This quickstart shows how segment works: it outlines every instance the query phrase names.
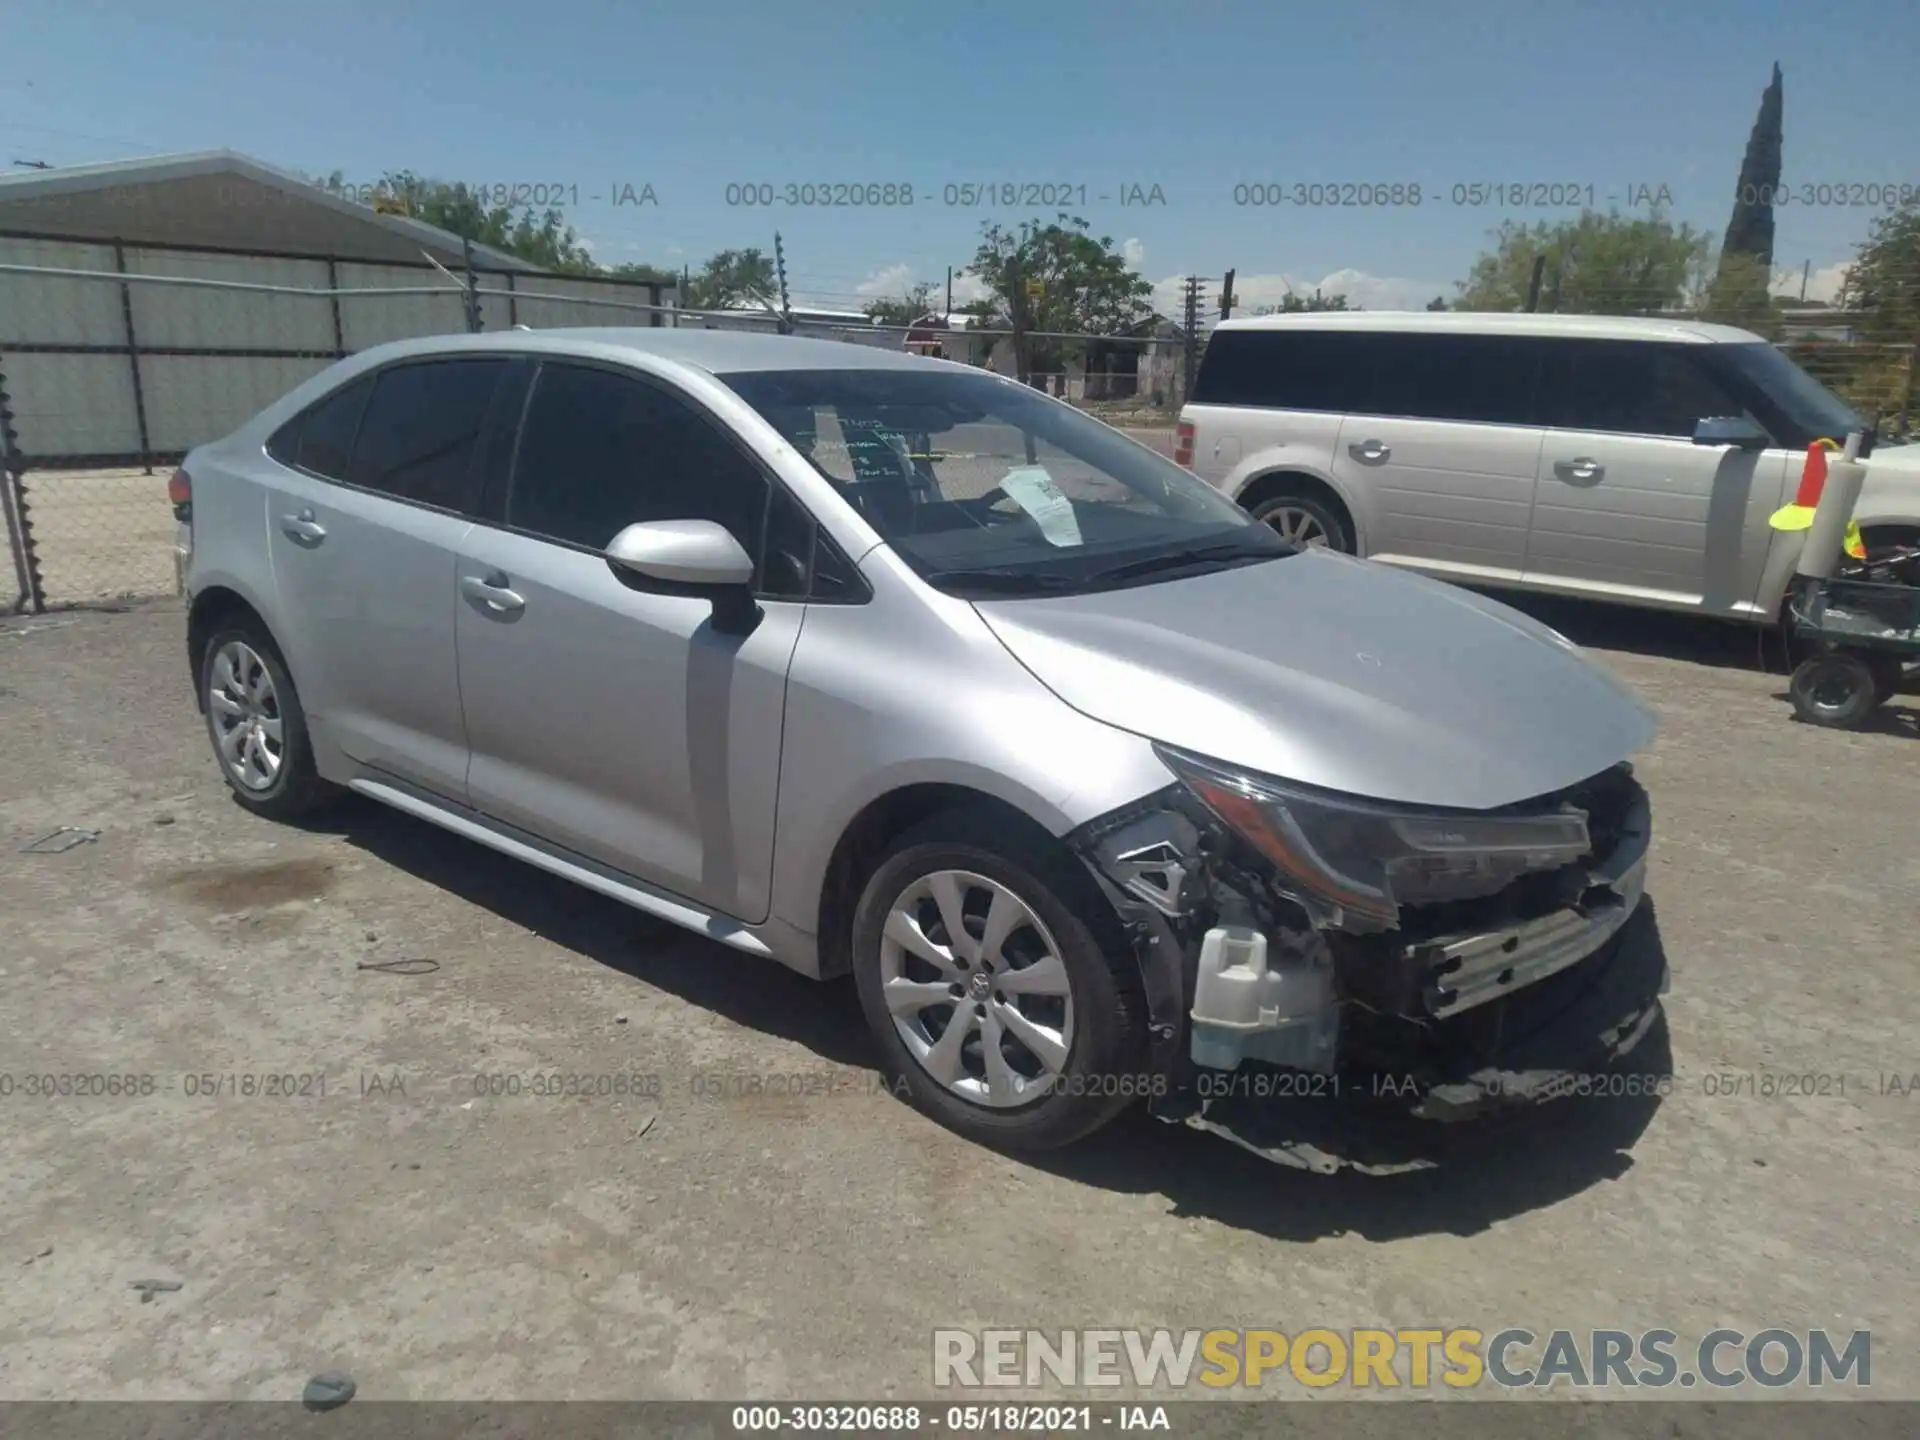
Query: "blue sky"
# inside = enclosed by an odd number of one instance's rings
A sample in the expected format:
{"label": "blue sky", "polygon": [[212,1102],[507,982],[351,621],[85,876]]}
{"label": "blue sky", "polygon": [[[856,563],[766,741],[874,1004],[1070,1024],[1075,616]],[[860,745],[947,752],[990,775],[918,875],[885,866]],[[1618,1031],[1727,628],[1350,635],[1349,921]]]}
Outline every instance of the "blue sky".
{"label": "blue sky", "polygon": [[[1911,94],[1919,28],[1910,0],[1539,3],[1158,4],[953,0],[714,0],[662,5],[416,0],[376,5],[187,0],[141,5],[12,0],[0,14],[0,159],[70,163],[225,147],[289,168],[371,182],[389,167],[490,184],[545,183],[579,195],[568,216],[602,259],[695,264],[718,248],[784,242],[796,296],[845,305],[965,266],[986,220],[1016,221],[1040,211],[947,204],[949,185],[1007,182],[1070,187],[1074,209],[1127,249],[1169,298],[1177,275],[1237,269],[1243,305],[1324,283],[1378,307],[1450,293],[1498,222],[1574,212],[1450,204],[1455,184],[1555,184],[1626,205],[1635,187],[1668,187],[1674,217],[1723,231],[1746,137],[1773,61],[1785,70],[1785,179],[1791,184],[1920,183],[1920,117]],[[1776,260],[1795,274],[1810,260],[1816,296],[1829,288],[1875,212],[1833,205],[1781,209]],[[854,209],[728,205],[729,184],[910,184],[913,207]],[[1375,209],[1235,204],[1236,185],[1421,184],[1423,204]],[[651,186],[657,204],[610,204],[621,185]]]}

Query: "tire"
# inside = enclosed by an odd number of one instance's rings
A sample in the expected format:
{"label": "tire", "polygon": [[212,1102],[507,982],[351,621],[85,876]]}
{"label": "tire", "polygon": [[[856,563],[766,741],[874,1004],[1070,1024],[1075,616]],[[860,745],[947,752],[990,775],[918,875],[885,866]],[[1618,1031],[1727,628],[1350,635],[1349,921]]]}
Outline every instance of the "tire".
{"label": "tire", "polygon": [[1905,673],[1903,663],[1897,657],[1882,654],[1870,657],[1866,662],[1873,673],[1877,703],[1884,704],[1893,699],[1901,691]]}
{"label": "tire", "polygon": [[1304,490],[1285,490],[1268,495],[1253,506],[1250,513],[1292,543],[1324,547],[1348,554],[1354,553],[1355,546],[1350,527],[1344,515],[1322,497]]}
{"label": "tire", "polygon": [[[215,758],[234,797],[248,810],[275,821],[295,820],[335,797],[337,790],[319,777],[304,715],[293,680],[276,645],[258,622],[246,618],[220,627],[208,638],[199,661],[200,697]],[[235,739],[251,726],[255,728],[255,740]]]}
{"label": "tire", "polygon": [[1797,715],[1807,722],[1830,728],[1852,729],[1862,724],[1880,702],[1875,670],[1857,656],[1836,652],[1811,657],[1797,666],[1790,680],[1790,695]]}
{"label": "tire", "polygon": [[[1146,1093],[1144,1000],[1115,915],[1077,863],[1043,836],[1022,833],[1000,817],[960,809],[935,816],[900,838],[869,876],[854,915],[851,940],[856,989],[890,1074],[903,1082],[920,1109],[950,1129],[980,1143],[1013,1150],[1051,1150],[1088,1136]],[[992,951],[982,949],[984,924],[1009,897],[1022,909]],[[942,915],[958,897],[969,940],[955,955]],[[924,1002],[894,1015],[888,988],[913,985]],[[895,911],[918,918],[921,942],[903,946]],[[988,1069],[987,1026],[1002,1036],[998,1051],[1006,1064]],[[965,1015],[957,1047],[939,1047]],[[992,977],[1024,976],[1015,988],[1001,990]],[[999,1019],[1012,1008],[1026,1027]]]}

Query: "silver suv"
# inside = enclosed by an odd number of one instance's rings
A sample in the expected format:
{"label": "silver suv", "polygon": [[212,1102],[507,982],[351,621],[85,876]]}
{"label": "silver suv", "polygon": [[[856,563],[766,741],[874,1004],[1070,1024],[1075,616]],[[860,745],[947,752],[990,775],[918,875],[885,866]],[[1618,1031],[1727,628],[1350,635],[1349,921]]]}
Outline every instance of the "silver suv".
{"label": "silver suv", "polygon": [[1624,762],[1653,732],[1646,709],[1554,632],[1484,597],[1325,551],[1295,549],[1175,464],[1033,389],[964,366],[795,337],[634,328],[452,337],[380,347],[334,365],[232,435],[191,453],[171,486],[186,534],[191,669],[216,756],[238,802],[267,817],[292,817],[344,787],[745,951],[820,978],[851,972],[886,1063],[931,1115],[977,1139],[1036,1148],[1080,1138],[1141,1096],[1163,1117],[1225,1127],[1251,1073],[1303,1076],[1336,1090],[1385,1073],[1420,1114],[1449,1116],[1536,1092],[1631,1048],[1656,1017],[1667,968],[1639,897],[1649,833],[1645,800]]}

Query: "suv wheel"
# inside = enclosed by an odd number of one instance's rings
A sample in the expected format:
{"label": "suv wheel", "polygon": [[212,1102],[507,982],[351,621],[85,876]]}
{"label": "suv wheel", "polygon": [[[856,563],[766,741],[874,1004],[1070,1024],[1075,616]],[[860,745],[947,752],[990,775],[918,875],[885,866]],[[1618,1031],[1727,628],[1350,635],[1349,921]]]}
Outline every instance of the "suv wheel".
{"label": "suv wheel", "polygon": [[1135,979],[1110,967],[1106,954],[1123,954],[1117,932],[1103,945],[1096,932],[1118,931],[1102,897],[1069,857],[994,820],[958,812],[936,817],[900,839],[868,880],[853,921],[853,964],[862,1007],[894,1074],[903,1078],[922,1110],[970,1139],[1011,1148],[1042,1149],[1065,1145],[1094,1131],[1149,1089],[1139,1065],[1144,1053],[1144,1008]]}
{"label": "suv wheel", "polygon": [[331,796],[332,788],[318,776],[304,717],[295,687],[276,646],[257,623],[243,622],[222,628],[210,637],[202,654],[201,687],[210,739],[224,778],[237,799],[249,809],[270,819],[283,820],[299,816]]}
{"label": "suv wheel", "polygon": [[1260,501],[1251,511],[1253,517],[1266,524],[1288,543],[1305,548],[1324,547],[1346,553],[1353,553],[1354,545],[1344,518],[1336,509],[1317,496],[1300,492],[1282,492]]}

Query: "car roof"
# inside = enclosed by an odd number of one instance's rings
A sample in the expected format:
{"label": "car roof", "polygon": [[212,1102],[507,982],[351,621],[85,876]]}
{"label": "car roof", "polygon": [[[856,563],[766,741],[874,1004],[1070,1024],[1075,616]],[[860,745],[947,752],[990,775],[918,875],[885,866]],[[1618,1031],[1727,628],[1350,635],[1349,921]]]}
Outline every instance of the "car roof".
{"label": "car roof", "polygon": [[616,358],[618,351],[724,375],[753,371],[940,368],[978,374],[977,368],[917,356],[909,352],[847,342],[762,332],[663,327],[632,326],[535,329],[432,336],[386,344],[360,352],[358,357],[372,363],[442,354],[504,351]]}
{"label": "car roof", "polygon": [[1218,323],[1216,331],[1259,330],[1332,330],[1411,333],[1490,334],[1690,343],[1764,343],[1762,337],[1738,328],[1681,318],[1512,313],[1399,311],[1327,311],[1232,319]]}

